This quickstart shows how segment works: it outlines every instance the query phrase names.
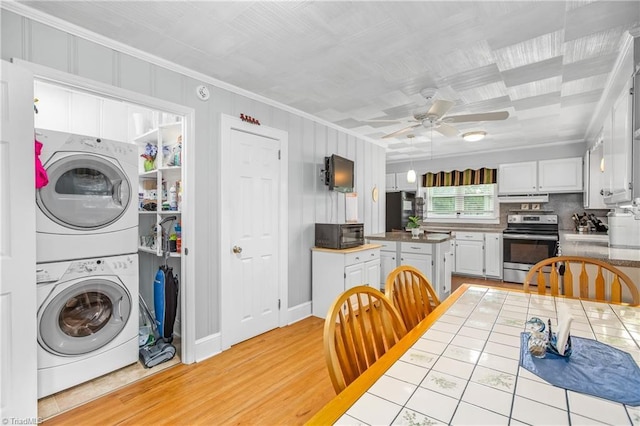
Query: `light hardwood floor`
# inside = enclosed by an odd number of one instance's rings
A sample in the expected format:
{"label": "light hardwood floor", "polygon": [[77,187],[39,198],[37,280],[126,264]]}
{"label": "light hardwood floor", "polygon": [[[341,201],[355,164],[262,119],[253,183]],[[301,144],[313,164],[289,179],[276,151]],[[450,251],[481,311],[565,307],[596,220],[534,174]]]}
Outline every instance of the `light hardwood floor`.
{"label": "light hardwood floor", "polygon": [[[80,425],[91,424],[110,425],[121,424],[186,425],[233,424],[260,425],[303,424],[335,396],[324,359],[322,338],[324,321],[313,316],[286,327],[277,329],[236,345],[230,349],[205,361],[190,365],[179,365],[142,380],[46,421],[44,425]],[[453,290],[465,282],[487,285],[522,287],[515,284],[508,284],[495,281],[454,276],[452,282]]]}
{"label": "light hardwood floor", "polygon": [[221,354],[196,364],[175,366],[46,421],[44,425],[127,424],[179,425],[262,424],[268,425],[285,424],[302,424],[336,395],[329,378],[324,358],[322,339],[324,320],[311,317],[286,327],[277,329],[236,345]]}

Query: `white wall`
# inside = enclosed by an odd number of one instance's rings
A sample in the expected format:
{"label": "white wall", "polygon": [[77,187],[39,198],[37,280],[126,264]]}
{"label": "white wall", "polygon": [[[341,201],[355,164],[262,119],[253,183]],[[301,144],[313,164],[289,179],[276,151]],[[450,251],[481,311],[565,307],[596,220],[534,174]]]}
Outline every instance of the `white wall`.
{"label": "white wall", "polygon": [[[243,113],[259,119],[262,124],[289,132],[289,285],[288,304],[292,307],[311,301],[311,248],[314,241],[313,223],[326,221],[337,222],[344,220],[344,195],[329,192],[320,181],[319,173],[324,157],[334,153],[355,160],[359,218],[365,223],[365,233],[384,232],[384,196],[375,204],[370,195],[374,186],[384,189],[385,160],[383,148],[300,114],[213,85],[212,80],[194,78],[195,73],[174,71],[107,46],[118,46],[101,40],[101,44],[79,37],[70,25],[64,25],[64,31],[6,10],[1,11],[1,57],[6,60],[17,58],[192,108],[195,112],[195,135],[188,143],[194,151],[196,178],[192,184],[197,195],[191,204],[195,210],[195,228],[199,238],[190,249],[190,256],[195,256],[196,322],[196,338],[200,339],[220,331],[220,285],[218,281],[219,199],[215,183],[221,178],[216,164],[221,161],[219,131],[221,113],[237,116]],[[206,82],[212,92],[209,101],[203,102],[195,98],[195,87]]]}

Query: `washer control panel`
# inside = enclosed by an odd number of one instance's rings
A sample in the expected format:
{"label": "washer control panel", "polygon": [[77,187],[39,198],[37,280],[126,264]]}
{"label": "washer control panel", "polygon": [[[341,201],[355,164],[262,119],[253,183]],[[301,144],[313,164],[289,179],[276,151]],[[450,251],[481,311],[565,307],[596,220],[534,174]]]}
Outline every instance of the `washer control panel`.
{"label": "washer control panel", "polygon": [[115,275],[124,273],[132,268],[134,263],[133,259],[129,256],[124,257],[120,256],[114,259],[106,259],[98,258],[74,261],[69,263],[57,263],[37,265],[36,274],[36,284],[41,284],[55,282],[63,280],[96,275]]}

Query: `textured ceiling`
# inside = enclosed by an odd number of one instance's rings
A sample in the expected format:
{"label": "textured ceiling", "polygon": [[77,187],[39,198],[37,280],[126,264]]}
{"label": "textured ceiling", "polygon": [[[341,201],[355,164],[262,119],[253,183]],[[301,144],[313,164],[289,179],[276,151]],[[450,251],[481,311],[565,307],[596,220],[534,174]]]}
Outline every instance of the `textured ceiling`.
{"label": "textured ceiling", "polygon": [[[640,25],[640,1],[572,1],[436,1],[277,2],[161,1],[147,2],[125,1],[19,1],[26,5],[99,34],[311,114],[381,142],[387,147],[387,162],[432,155],[445,155],[583,140],[593,114],[617,58],[625,32]],[[414,112],[426,110],[430,105],[419,93],[425,87],[437,88],[436,98],[456,102],[446,115],[509,111],[507,121],[452,123],[461,133],[472,130],[486,130],[489,136],[480,142],[464,142],[459,135],[450,137],[434,132],[420,127],[394,138],[380,139],[387,134],[406,127]]]}

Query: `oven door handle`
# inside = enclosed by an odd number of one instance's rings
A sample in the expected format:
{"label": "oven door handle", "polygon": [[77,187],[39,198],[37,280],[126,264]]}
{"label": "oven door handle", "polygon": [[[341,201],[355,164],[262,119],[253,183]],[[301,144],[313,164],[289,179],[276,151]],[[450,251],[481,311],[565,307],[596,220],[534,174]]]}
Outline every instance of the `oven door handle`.
{"label": "oven door handle", "polygon": [[557,236],[549,235],[542,235],[520,234],[503,234],[503,238],[506,239],[515,239],[536,240],[540,240],[557,241],[558,237]]}

